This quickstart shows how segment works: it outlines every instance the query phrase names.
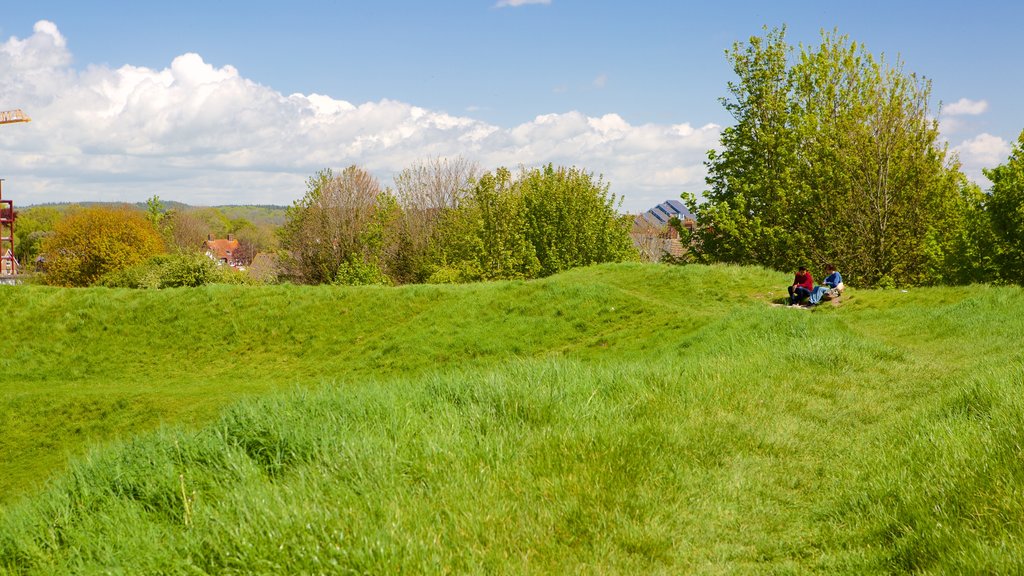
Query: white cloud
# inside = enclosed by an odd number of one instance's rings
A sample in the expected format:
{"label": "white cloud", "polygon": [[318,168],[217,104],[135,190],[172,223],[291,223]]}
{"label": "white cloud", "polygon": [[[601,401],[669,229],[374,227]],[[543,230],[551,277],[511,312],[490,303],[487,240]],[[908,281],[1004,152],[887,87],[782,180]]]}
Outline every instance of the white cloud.
{"label": "white cloud", "polygon": [[982,168],[993,168],[1007,161],[1012,148],[1011,143],[999,137],[987,133],[982,133],[951,148],[958,154],[962,163],[964,173],[984,188],[988,186],[989,182],[982,172]]}
{"label": "white cloud", "polygon": [[80,72],[71,67],[71,56],[59,31],[50,22],[40,22],[27,40],[12,38],[0,46],[0,102],[26,110],[34,122],[0,127],[0,161],[7,183],[5,194],[19,205],[59,201],[140,201],[153,195],[194,204],[288,203],[305,193],[305,179],[318,169],[359,164],[374,172],[387,185],[396,172],[428,156],[462,156],[479,162],[486,169],[504,166],[574,165],[604,175],[614,193],[626,196],[625,209],[643,210],[682,192],[703,190],[705,150],[718,145],[720,126],[632,124],[614,113],[592,118],[578,112],[544,115],[509,129],[464,116],[455,116],[393,100],[353,103],[322,94],[284,94],[243,77],[233,66],[214,67],[197,54],[182,54],[164,68],[90,66]]}
{"label": "white cloud", "polygon": [[971,122],[967,122],[961,117],[948,117],[943,115],[939,119],[940,132],[947,137],[967,130],[971,127]]}
{"label": "white cloud", "polygon": [[975,116],[983,114],[988,109],[988,102],[984,100],[971,100],[966,98],[962,98],[957,101],[947,105],[941,109],[942,116],[959,116],[964,115]]}
{"label": "white cloud", "polygon": [[600,89],[606,87],[608,80],[607,74],[601,73],[592,81],[592,85],[596,88]]}
{"label": "white cloud", "polygon": [[538,4],[547,5],[551,4],[551,0],[499,0],[494,6],[495,8],[516,7],[525,5]]}

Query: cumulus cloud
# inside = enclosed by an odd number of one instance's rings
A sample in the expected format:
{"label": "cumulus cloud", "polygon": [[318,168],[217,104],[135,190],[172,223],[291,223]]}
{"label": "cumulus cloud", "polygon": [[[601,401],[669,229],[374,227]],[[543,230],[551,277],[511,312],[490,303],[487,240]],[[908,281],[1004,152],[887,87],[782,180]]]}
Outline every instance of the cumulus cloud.
{"label": "cumulus cloud", "polygon": [[988,109],[988,102],[984,100],[971,100],[966,98],[962,98],[957,101],[943,107],[941,112],[943,116],[963,116],[961,115],[976,116],[982,114]]}
{"label": "cumulus cloud", "polygon": [[953,147],[952,150],[958,154],[962,163],[964,172],[967,176],[977,182],[984,187],[989,183],[982,173],[982,168],[993,168],[1007,161],[1012,148],[1011,143],[1000,137],[986,133],[982,133]]}
{"label": "cumulus cloud", "polygon": [[947,136],[970,131],[976,131],[978,121],[974,118],[985,113],[988,108],[988,102],[984,100],[973,100],[966,98],[962,98],[942,107],[939,119],[941,130]]}
{"label": "cumulus cloud", "polygon": [[538,4],[549,5],[552,0],[499,0],[494,6],[495,8],[518,7],[525,5]]}
{"label": "cumulus cloud", "polygon": [[499,127],[467,116],[456,116],[394,100],[354,103],[323,94],[284,94],[242,76],[233,66],[213,66],[196,53],[182,54],[161,70],[137,66],[73,68],[65,40],[54,24],[41,21],[27,39],[12,38],[0,45],[0,100],[9,108],[20,107],[33,117],[33,123],[0,127],[0,164],[8,181],[5,193],[20,205],[60,201],[140,201],[153,195],[194,204],[288,203],[305,193],[305,179],[318,169],[358,164],[372,171],[387,185],[395,173],[428,156],[461,156],[477,161],[486,169],[504,166],[574,165],[604,175],[615,193],[626,197],[625,209],[642,210],[685,191],[703,190],[705,150],[718,145],[720,126],[632,124],[614,113],[593,117],[577,112],[542,115],[512,128]]}

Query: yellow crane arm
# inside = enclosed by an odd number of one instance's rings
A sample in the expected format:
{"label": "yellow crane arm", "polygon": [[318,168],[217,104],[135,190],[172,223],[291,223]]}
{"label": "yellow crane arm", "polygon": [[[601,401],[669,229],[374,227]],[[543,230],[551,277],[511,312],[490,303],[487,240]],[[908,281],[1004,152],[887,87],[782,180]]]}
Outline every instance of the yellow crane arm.
{"label": "yellow crane arm", "polygon": [[15,110],[0,111],[0,124],[5,124],[32,121],[21,109],[13,109]]}

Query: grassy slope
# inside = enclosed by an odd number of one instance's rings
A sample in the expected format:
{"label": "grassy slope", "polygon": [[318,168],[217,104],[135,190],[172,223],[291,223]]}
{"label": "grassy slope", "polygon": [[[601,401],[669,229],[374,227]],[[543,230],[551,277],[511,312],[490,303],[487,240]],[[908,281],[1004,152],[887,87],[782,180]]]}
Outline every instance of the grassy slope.
{"label": "grassy slope", "polygon": [[[683,300],[668,269],[646,275],[649,281],[661,277],[661,285],[634,296],[628,272],[601,269],[549,281],[460,286],[413,286],[396,289],[281,286],[255,289],[227,286],[158,291],[92,289],[72,290],[37,287],[0,287],[7,301],[9,333],[19,335],[0,372],[0,465],[9,473],[0,476],[0,501],[17,494],[92,442],[170,422],[208,420],[221,407],[249,394],[336,381],[421,374],[456,367],[489,367],[513,357],[571,354],[584,358],[599,356],[612,340],[627,350],[643,345],[628,328],[636,323],[653,328],[671,322],[677,327],[698,322],[703,312],[690,319],[670,311]],[[726,271],[709,271],[698,282],[720,282]]]}
{"label": "grassy slope", "polygon": [[[858,293],[841,306],[807,312],[766,305],[787,277],[752,269],[634,266],[585,269],[539,282],[389,289],[219,287],[175,292],[65,291],[31,287],[4,290],[21,340],[6,359],[0,382],[0,464],[9,507],[0,525],[0,567],[60,572],[122,565],[141,571],[283,571],[750,572],[1020,571],[1023,563],[1022,352],[1023,304],[1020,289],[972,288]],[[96,441],[152,428],[160,421],[194,423],[188,429],[168,428],[82,459],[33,500],[11,501]]]}

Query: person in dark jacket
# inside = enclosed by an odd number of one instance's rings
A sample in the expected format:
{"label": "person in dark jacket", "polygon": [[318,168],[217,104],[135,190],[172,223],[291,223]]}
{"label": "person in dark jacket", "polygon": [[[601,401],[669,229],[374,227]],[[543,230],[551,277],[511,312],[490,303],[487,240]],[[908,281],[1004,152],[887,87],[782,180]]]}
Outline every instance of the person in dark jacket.
{"label": "person in dark jacket", "polygon": [[811,274],[805,266],[800,266],[795,276],[793,284],[788,287],[789,297],[789,304],[792,305],[798,304],[802,299],[809,296],[814,288],[814,282]]}

